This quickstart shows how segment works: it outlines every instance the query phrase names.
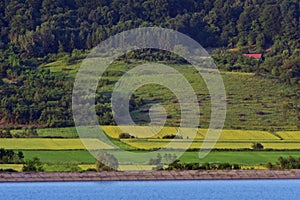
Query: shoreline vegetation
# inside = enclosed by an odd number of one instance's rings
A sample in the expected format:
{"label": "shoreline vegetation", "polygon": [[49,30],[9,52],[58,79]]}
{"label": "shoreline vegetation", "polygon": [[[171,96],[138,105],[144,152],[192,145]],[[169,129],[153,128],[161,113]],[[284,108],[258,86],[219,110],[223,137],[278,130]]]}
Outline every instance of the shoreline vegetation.
{"label": "shoreline vegetation", "polygon": [[229,170],[211,170],[207,171],[203,170],[195,170],[191,171],[127,171],[119,172],[121,171],[97,172],[54,172],[10,173],[0,173],[0,183],[9,182],[67,182],[90,181],[151,181],[158,180],[156,181],[175,180],[248,180],[259,179],[263,180],[268,179],[300,179],[300,170]]}

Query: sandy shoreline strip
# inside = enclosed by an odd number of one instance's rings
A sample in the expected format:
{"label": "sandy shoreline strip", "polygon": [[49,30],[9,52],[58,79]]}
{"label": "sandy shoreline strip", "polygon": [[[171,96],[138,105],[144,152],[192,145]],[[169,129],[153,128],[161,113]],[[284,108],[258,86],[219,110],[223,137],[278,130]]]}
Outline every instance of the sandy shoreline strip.
{"label": "sandy shoreline strip", "polygon": [[237,180],[260,179],[300,179],[300,170],[237,170],[223,171],[218,171],[134,171],[112,172],[50,172],[28,173],[0,173],[0,182],[54,182],[77,181],[128,181],[173,180]]}

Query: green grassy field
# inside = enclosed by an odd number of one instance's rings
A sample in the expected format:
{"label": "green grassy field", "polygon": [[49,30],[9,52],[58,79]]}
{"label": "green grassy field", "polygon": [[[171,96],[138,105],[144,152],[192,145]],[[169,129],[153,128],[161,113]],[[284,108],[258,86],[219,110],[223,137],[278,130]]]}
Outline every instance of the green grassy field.
{"label": "green grassy field", "polygon": [[[298,151],[289,151],[261,152],[253,151],[255,152],[249,151],[243,151],[239,152],[212,152],[206,157],[200,161],[201,162],[217,162],[222,163],[226,162],[239,164],[247,166],[247,165],[251,166],[263,164],[266,164],[266,162],[270,162],[275,163],[278,159],[280,156],[285,157],[292,156],[296,157],[300,157],[300,152]],[[194,152],[185,152],[181,158],[182,163],[183,162],[199,162],[198,153]]]}
{"label": "green grassy field", "polygon": [[75,63],[76,64],[68,64],[66,61],[68,57],[66,55],[65,57],[61,58],[54,62],[46,64],[47,65],[42,66],[42,67],[50,69],[51,72],[58,73],[66,73],[72,77],[75,77],[81,64],[81,62],[80,61]]}
{"label": "green grassy field", "polygon": [[[67,128],[41,128],[37,129],[38,136],[41,137],[55,137],[72,138],[77,138],[78,136],[77,132],[75,127],[69,127]],[[12,135],[13,134],[17,134],[22,132],[24,130],[20,129],[14,129],[16,130],[11,130]]]}
{"label": "green grassy field", "polygon": [[[206,163],[204,162],[215,163],[222,163],[226,162],[235,163],[247,166],[253,166],[268,163],[266,162],[271,162],[275,163],[280,156],[287,157],[289,156],[300,157],[300,151],[228,151],[224,152],[220,151],[211,151],[208,156],[202,159],[199,159],[199,152],[184,152],[180,159],[181,162],[185,162],[189,163],[196,162]],[[40,158],[43,163],[52,164],[60,164],[64,165],[68,164],[87,165],[95,165],[95,158],[87,151],[81,150],[83,151],[24,151],[25,159],[30,159],[36,156]],[[121,152],[113,153],[118,159],[121,165],[129,165],[128,160],[125,154]],[[141,154],[141,156],[137,156],[137,164],[142,165],[148,164],[150,158],[146,157]],[[163,156],[166,153],[177,154],[178,156],[178,152],[174,151],[164,151],[159,153]],[[155,157],[156,153],[153,153],[154,157]]]}
{"label": "green grassy field", "polygon": [[[227,118],[225,124],[225,129],[265,130],[297,130],[298,119],[297,118],[297,113],[293,112],[285,111],[283,107],[285,103],[290,102],[289,95],[295,94],[295,89],[274,80],[257,76],[251,73],[238,73],[222,72],[222,75],[227,95]],[[151,105],[159,103],[164,106],[169,116],[167,121],[167,125],[172,126],[178,126],[180,122],[179,104],[175,95],[168,89],[158,85],[149,84],[141,87],[134,92],[134,95],[142,99],[144,103],[139,107],[131,112],[133,118],[139,123],[144,124],[149,120],[147,113],[143,111],[148,109]],[[198,99],[201,113],[200,122],[201,128],[207,128],[210,120],[210,97],[206,85],[203,80],[194,68],[185,65],[181,66],[170,65],[175,69],[185,76],[193,88]],[[102,77],[102,80],[109,80],[109,84],[98,88],[98,92],[108,94],[113,91],[116,82],[120,79],[121,75],[141,63],[127,64],[121,62],[114,63],[108,67],[106,75]],[[77,71],[80,66],[80,62],[75,64],[67,64],[64,57],[43,67],[49,68],[52,72],[65,73],[74,78]]]}
{"label": "green grassy field", "polygon": [[52,129],[54,128],[37,129],[38,135],[41,137],[61,137],[74,138],[78,137],[75,126],[70,128],[58,128]]}
{"label": "green grassy field", "polygon": [[[297,158],[300,157],[300,151],[212,151],[204,158],[200,160],[198,151],[192,152],[166,151],[158,152],[163,156],[166,154],[173,154],[180,155],[182,156],[177,158],[182,162],[189,163],[197,162],[204,163],[224,163],[226,162],[238,164],[242,166],[246,169],[255,168],[260,169],[264,169],[264,165],[268,162],[276,163],[280,156],[285,157],[292,156]],[[75,171],[86,170],[90,168],[95,168],[95,163],[96,159],[86,150],[39,150],[24,150],[23,152],[26,160],[36,157],[40,158],[44,168],[47,171]],[[149,156],[144,156],[143,152],[138,151],[131,153],[135,153],[135,162],[131,164],[129,156],[130,155],[115,151],[107,150],[111,154],[115,155],[119,162],[119,170],[151,170],[154,166],[149,164],[149,160],[156,157],[158,153],[154,152]],[[18,171],[22,171],[22,164],[0,164],[0,169],[13,169]]]}
{"label": "green grassy field", "polygon": [[[283,103],[290,101],[284,94],[294,93],[292,89],[287,86],[284,86],[271,80],[247,74],[223,73],[222,75],[227,94],[227,117],[225,123],[225,129],[237,129],[260,130],[270,130],[274,129],[293,130],[297,130],[297,120],[296,113],[289,112],[289,115],[284,114]],[[138,89],[135,93],[135,95],[144,99],[147,104],[132,112],[132,117],[138,121],[146,121],[148,116],[141,112],[146,109],[151,105],[158,103],[162,104],[168,113],[169,117],[166,124],[173,126],[178,126],[180,122],[179,105],[176,100],[176,96],[167,89],[156,85],[147,85]],[[205,85],[197,73],[193,73],[190,68],[178,67],[174,68],[186,76],[194,89],[198,99],[201,113],[200,122],[200,127],[208,127],[210,119],[210,98]],[[158,96],[160,100],[156,100]]]}
{"label": "green grassy field", "polygon": [[75,164],[85,163],[83,164],[95,164],[95,159],[89,152],[85,150],[61,151],[48,151],[50,150],[38,151],[34,150],[30,151],[26,150],[27,151],[23,151],[25,157],[25,161],[27,159],[31,159],[35,157],[36,157],[40,158],[43,163],[53,164],[57,163],[64,164],[72,163]]}

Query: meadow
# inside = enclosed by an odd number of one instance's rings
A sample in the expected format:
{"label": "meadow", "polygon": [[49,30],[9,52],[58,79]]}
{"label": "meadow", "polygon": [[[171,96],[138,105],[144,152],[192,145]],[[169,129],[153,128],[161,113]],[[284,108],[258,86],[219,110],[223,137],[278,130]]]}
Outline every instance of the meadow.
{"label": "meadow", "polygon": [[[256,77],[252,74],[223,73],[222,75],[227,94],[227,116],[224,127],[226,129],[262,130],[297,130],[297,117],[295,113],[284,110],[284,103],[289,102],[288,94],[294,93],[294,91],[286,86],[284,86],[271,80],[260,77]],[[164,106],[168,114],[166,125],[174,127],[179,126],[181,118],[179,112],[180,106],[175,96],[169,89],[156,85],[145,85],[136,90],[134,94],[138,97],[144,100],[145,104],[136,109],[131,112],[132,118],[137,122],[141,124],[149,123],[148,115],[142,111],[149,109],[149,106],[159,103]],[[194,89],[197,96],[200,109],[200,128],[207,128],[210,120],[210,98],[205,84],[198,74],[193,69],[186,67],[175,67],[180,73],[184,74]],[[113,91],[110,85],[99,89],[99,92],[104,91]],[[104,77],[109,80],[111,77]]]}
{"label": "meadow", "polygon": [[[258,76],[253,73],[221,72],[226,91],[227,112],[227,116],[224,129],[245,130],[259,130],[274,131],[298,130],[298,124],[297,113],[290,110],[286,110],[284,106],[292,101],[290,97],[296,93],[295,88],[284,84],[276,80]],[[131,111],[131,115],[135,122],[141,125],[145,125],[149,123],[149,115],[145,112],[151,106],[158,103],[164,106],[169,116],[165,126],[178,127],[180,123],[180,115],[179,111],[180,107],[176,96],[168,88],[155,84],[147,84],[137,89],[134,93],[135,97],[143,100],[143,103]],[[187,65],[170,65],[185,77],[191,85],[194,90],[197,97],[200,109],[200,128],[207,128],[210,120],[210,97],[205,82],[194,68]],[[131,60],[130,64],[119,61],[114,63],[109,66],[99,82],[97,93],[110,95],[116,84],[123,74],[141,63]],[[41,66],[55,73],[64,73],[72,79],[74,79],[80,65],[80,61],[75,64],[68,64],[65,58],[61,58],[54,62]],[[143,78],[137,77],[138,80]],[[175,80],[174,84],[177,84]]]}
{"label": "meadow", "polygon": [[[69,127],[67,128],[41,128],[37,129],[37,133],[39,137],[46,138],[78,138],[78,135],[75,127]],[[19,129],[14,129],[10,132],[14,135],[22,133],[25,130]]]}

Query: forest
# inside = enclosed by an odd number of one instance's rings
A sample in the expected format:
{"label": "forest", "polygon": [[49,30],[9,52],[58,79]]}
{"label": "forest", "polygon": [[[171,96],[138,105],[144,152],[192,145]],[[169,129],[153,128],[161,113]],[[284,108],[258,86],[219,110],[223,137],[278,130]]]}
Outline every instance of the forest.
{"label": "forest", "polygon": [[41,57],[51,53],[56,53],[62,51],[70,52],[74,49],[90,49],[106,38],[119,32],[133,28],[149,26],[157,26],[169,28],[185,33],[201,43],[205,47],[231,47],[256,44],[262,50],[273,45],[274,51],[287,50],[287,54],[299,47],[299,1],[295,0],[196,0],[148,0],[144,1],[130,0],[56,0],[5,0],[0,3],[1,50],[14,50],[21,58]]}
{"label": "forest", "polygon": [[[218,49],[213,56],[218,66],[223,70],[235,70],[255,72],[259,75],[282,81],[282,83],[298,88],[300,80],[300,0],[158,0],[148,0],[144,1],[132,0],[1,0],[0,4],[0,95],[1,99],[0,110],[0,124],[31,124],[52,127],[69,126],[73,125],[71,110],[72,79],[62,74],[55,74],[46,69],[39,68],[40,66],[53,61],[62,54],[77,55],[74,59],[80,57],[81,52],[87,52],[108,37],[120,32],[134,28],[152,26],[157,26],[176,30],[188,35],[205,47]],[[241,53],[264,53],[265,62],[258,64],[250,59],[242,58]],[[108,107],[98,106],[98,112],[105,124],[113,124]],[[100,96],[99,101],[105,103],[107,96]],[[234,66],[237,62],[242,66]],[[236,52],[229,49],[238,49]]]}

